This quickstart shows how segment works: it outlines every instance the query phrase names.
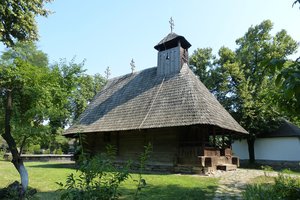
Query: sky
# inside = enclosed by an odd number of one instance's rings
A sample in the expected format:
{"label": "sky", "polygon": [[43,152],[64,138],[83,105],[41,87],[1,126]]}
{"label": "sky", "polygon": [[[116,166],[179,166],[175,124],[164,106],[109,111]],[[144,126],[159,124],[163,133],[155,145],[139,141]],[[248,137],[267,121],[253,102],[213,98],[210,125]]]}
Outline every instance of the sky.
{"label": "sky", "polygon": [[[235,40],[243,36],[250,26],[254,26],[269,18],[274,24],[273,34],[284,28],[296,41],[300,42],[300,13],[299,4],[292,8],[293,0],[216,0],[212,1],[206,0],[129,0],[125,1],[117,0],[106,1],[102,0],[74,0],[70,1],[62,0],[55,0],[46,6],[53,13],[46,18],[41,17],[37,18],[39,33],[40,37],[37,46],[48,55],[50,63],[54,63],[65,57],[69,61],[75,57],[75,62],[86,60],[85,65],[88,74],[104,73],[105,69],[109,66],[111,70],[111,78],[126,74],[131,72],[130,60],[134,59],[137,71],[156,66],[157,62],[157,52],[153,47],[170,32],[169,20],[171,16],[175,22],[174,32],[185,37],[193,45],[189,50],[190,56],[196,48],[211,47],[216,55],[220,47],[225,46],[235,50]],[[299,51],[296,56],[300,56]]]}

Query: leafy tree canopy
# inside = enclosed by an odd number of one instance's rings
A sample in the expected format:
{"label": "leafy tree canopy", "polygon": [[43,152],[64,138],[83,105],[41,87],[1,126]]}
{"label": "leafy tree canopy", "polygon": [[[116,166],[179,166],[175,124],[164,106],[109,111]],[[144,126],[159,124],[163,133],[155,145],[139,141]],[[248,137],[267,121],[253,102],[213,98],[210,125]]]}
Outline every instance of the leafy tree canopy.
{"label": "leafy tree canopy", "polygon": [[37,40],[38,36],[37,25],[35,20],[35,16],[42,16],[47,17],[50,12],[44,8],[45,3],[51,2],[53,0],[2,0],[0,6],[0,41],[4,43],[7,46],[13,46],[16,40],[21,41],[32,41]]}
{"label": "leafy tree canopy", "polygon": [[[62,131],[64,127],[73,121],[84,110],[88,103],[95,94],[105,83],[105,79],[99,75],[92,76],[85,74],[83,68],[84,62],[77,64],[73,60],[68,63],[65,59],[49,67],[47,55],[36,48],[35,44],[28,42],[22,44],[16,43],[15,49],[9,49],[1,56],[0,63],[0,101],[1,105],[0,110],[0,133],[7,143],[13,156],[13,163],[21,176],[22,185],[25,191],[28,184],[28,179],[26,170],[20,157],[23,148],[28,142],[35,143],[41,139],[52,141],[58,133]],[[19,151],[17,147],[21,147]]]}
{"label": "leafy tree canopy", "polygon": [[[293,67],[287,64],[288,56],[296,52],[298,47],[297,42],[290,37],[284,29],[273,35],[270,34],[274,24],[269,20],[265,20],[261,24],[250,27],[243,37],[236,39],[237,49],[234,51],[226,47],[221,47],[218,53],[218,58],[211,54],[211,48],[199,49],[195,51],[190,60],[192,67],[195,72],[224,106],[247,131],[254,137],[258,134],[271,129],[273,124],[275,129],[276,123],[282,116],[292,121],[298,118],[279,105],[284,103],[294,107],[295,103],[284,96],[283,90],[276,85],[276,80],[282,70],[286,70],[290,73]],[[281,68],[276,67],[280,64]],[[292,87],[290,83],[288,87]]]}

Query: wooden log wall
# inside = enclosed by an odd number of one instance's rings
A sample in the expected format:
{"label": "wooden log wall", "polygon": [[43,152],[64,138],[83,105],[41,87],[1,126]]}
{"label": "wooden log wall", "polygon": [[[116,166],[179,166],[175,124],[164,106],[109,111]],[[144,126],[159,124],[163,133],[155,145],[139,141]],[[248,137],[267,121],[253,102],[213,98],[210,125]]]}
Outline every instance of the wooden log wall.
{"label": "wooden log wall", "polygon": [[105,152],[105,145],[110,144],[117,148],[117,159],[120,161],[128,161],[126,160],[138,161],[138,159],[143,152],[145,147],[149,142],[153,146],[153,151],[149,160],[148,163],[152,165],[163,165],[174,166],[177,162],[178,140],[178,128],[166,128],[162,129],[140,130],[132,131],[128,131],[108,133],[89,133],[84,136],[84,149],[88,152],[90,152],[94,155],[100,152]]}
{"label": "wooden log wall", "polygon": [[101,152],[105,152],[105,148],[107,144],[111,144],[117,148],[117,160],[122,162],[130,160],[137,162],[140,156],[143,152],[145,147],[148,143],[152,143],[153,151],[147,164],[154,165],[168,166],[185,165],[199,166],[199,161],[198,156],[220,156],[220,150],[210,146],[209,141],[209,136],[213,131],[210,126],[202,126],[194,126],[180,127],[166,128],[142,130],[126,131],[108,133],[90,133],[85,135],[84,149],[94,154]]}

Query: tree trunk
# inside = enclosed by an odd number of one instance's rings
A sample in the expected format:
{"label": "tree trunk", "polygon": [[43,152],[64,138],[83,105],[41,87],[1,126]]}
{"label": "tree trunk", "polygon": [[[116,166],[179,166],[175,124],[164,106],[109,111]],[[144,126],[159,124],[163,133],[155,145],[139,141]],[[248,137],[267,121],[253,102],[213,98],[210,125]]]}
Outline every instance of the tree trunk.
{"label": "tree trunk", "polygon": [[5,111],[5,131],[3,135],[2,136],[7,143],[10,151],[12,155],[12,162],[15,167],[19,173],[20,175],[22,187],[22,191],[20,195],[24,196],[28,186],[28,174],[23,162],[23,161],[18,151],[16,143],[14,139],[11,134],[11,125],[10,125],[12,110],[12,90],[7,89],[9,90],[6,91],[7,95],[7,101]]}
{"label": "tree trunk", "polygon": [[251,137],[250,136],[247,140],[248,145],[249,159],[249,163],[255,163],[255,150],[254,148],[255,138]]}

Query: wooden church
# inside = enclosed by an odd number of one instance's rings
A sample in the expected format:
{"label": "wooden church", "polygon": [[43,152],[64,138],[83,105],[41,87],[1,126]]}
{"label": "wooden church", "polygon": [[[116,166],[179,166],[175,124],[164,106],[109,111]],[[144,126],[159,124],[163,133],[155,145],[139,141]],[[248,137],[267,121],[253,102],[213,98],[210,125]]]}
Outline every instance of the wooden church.
{"label": "wooden church", "polygon": [[[117,149],[117,162],[123,162],[129,160],[135,161],[143,151],[145,145],[151,142],[153,150],[146,169],[173,172],[187,172],[192,173],[207,172],[218,169],[230,170],[235,168],[239,163],[238,158],[233,156],[231,152],[231,144],[228,140],[232,135],[247,134],[246,130],[239,125],[195,75],[188,66],[188,48],[192,45],[183,37],[172,32],[159,42],[154,48],[158,51],[157,66],[109,80],[105,87],[97,94],[77,122],[65,131],[65,136],[71,137],[77,134],[85,134],[86,144],[84,148],[95,154],[104,150],[107,144],[113,144]],[[216,141],[223,141],[220,146]]]}

